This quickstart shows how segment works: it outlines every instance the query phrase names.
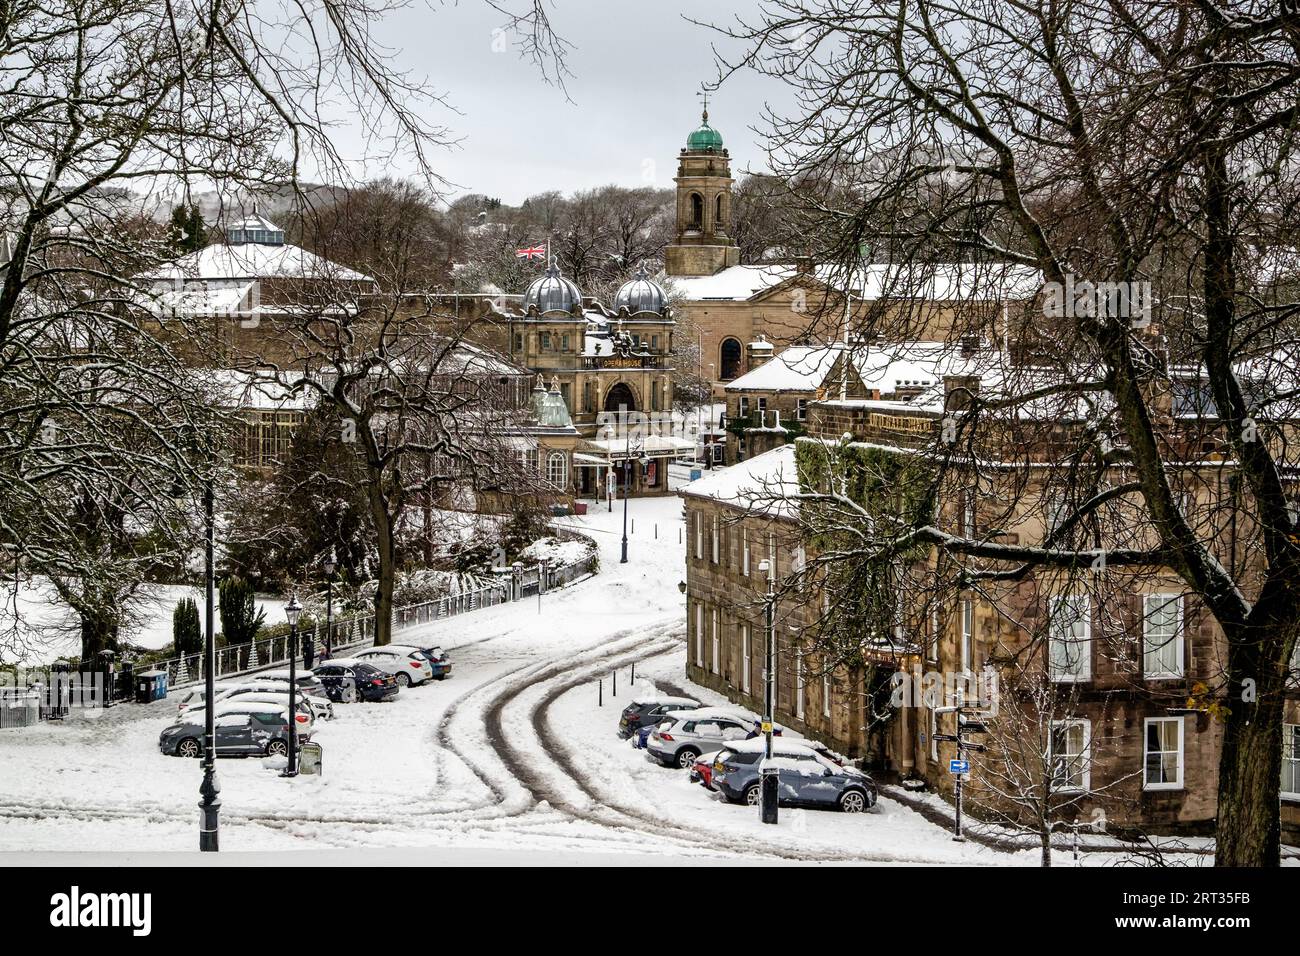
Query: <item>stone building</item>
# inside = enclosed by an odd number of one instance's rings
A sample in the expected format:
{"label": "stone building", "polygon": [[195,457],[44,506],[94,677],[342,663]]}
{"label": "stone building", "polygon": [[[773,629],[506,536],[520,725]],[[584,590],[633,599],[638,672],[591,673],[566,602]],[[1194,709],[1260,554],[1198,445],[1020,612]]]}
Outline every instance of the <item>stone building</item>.
{"label": "stone building", "polygon": [[856,330],[872,328],[882,310],[892,312],[895,328],[900,310],[906,310],[908,334],[892,337],[943,342],[979,326],[989,342],[999,342],[1036,294],[1042,278],[1032,269],[990,264],[889,265],[864,263],[852,276],[807,257],[784,263],[740,263],[739,251],[727,232],[731,221],[732,188],[731,159],[720,132],[709,124],[706,110],[700,127],[691,132],[678,157],[676,184],[676,236],[665,252],[665,278],[681,309],[684,323],[699,340],[701,375],[714,383],[719,396],[724,385],[758,366],[764,355],[754,353],[750,343],[764,341],[777,346],[843,339],[846,324]]}
{"label": "stone building", "polygon": [[[974,700],[996,686],[998,705],[978,742],[1042,755],[1039,780],[1028,769],[1018,786],[1048,785],[1066,818],[1087,821],[1102,813],[1112,831],[1201,833],[1213,830],[1222,726],[1215,704],[1226,658],[1226,642],[1212,617],[1171,571],[1106,567],[988,577],[974,590],[937,565],[933,552],[894,569],[882,608],[852,627],[852,654],[826,635],[845,597],[844,583],[819,564],[827,533],[793,495],[825,489],[827,453],[891,474],[858,500],[875,515],[887,516],[906,506],[905,468],[923,467],[968,389],[997,387],[1011,360],[998,356],[950,356],[934,369],[942,384],[903,399],[838,398],[810,403],[805,436],[686,486],[688,677],[753,709],[762,709],[763,594],[767,583],[755,570],[758,559],[776,557],[776,720],[871,764],[887,779],[915,782],[950,795],[952,776],[954,717],[938,709],[953,703],[958,685]],[[1057,454],[1072,412],[1034,405],[1034,413],[1013,420],[978,454],[979,476],[961,466],[951,469],[931,521],[952,534],[1015,545],[1085,534],[1061,524],[1069,492],[1046,482],[1032,463]],[[1196,436],[1199,457],[1178,474],[1180,505],[1227,561],[1251,560],[1247,540],[1215,506],[1234,480],[1221,455]],[[1300,654],[1296,653],[1285,711],[1281,821],[1289,840],[1300,839]],[[966,791],[976,814],[1009,807],[980,767]],[[1088,534],[1128,534],[1142,522],[1119,508]],[[1128,479],[1121,461],[1101,476],[1102,487],[1121,488]]]}

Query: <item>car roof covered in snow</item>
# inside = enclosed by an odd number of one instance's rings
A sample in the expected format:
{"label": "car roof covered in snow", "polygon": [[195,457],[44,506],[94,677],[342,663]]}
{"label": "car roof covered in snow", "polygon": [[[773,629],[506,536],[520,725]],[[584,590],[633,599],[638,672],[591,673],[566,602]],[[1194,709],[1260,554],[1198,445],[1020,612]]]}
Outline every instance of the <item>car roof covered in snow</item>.
{"label": "car roof covered in snow", "polygon": [[651,695],[633,697],[631,704],[638,705],[681,704],[699,706],[699,701],[691,698],[675,696]]}
{"label": "car roof covered in snow", "polygon": [[[783,751],[795,753],[826,751],[827,747],[819,742],[803,738],[773,737],[773,752]],[[766,742],[762,736],[746,740],[727,743],[726,749],[744,753],[765,752]]]}
{"label": "car roof covered in snow", "polygon": [[723,707],[700,707],[702,708],[677,711],[670,711],[665,714],[666,718],[679,719],[729,718],[748,723],[758,722],[758,718],[739,709]]}

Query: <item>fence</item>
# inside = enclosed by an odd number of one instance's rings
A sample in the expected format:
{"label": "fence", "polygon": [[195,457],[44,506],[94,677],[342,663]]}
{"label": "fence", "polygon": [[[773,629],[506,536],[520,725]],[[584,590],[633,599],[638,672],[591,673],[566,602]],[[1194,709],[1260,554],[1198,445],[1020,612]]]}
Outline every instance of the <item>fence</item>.
{"label": "fence", "polygon": [[[540,566],[521,569],[520,573],[504,576],[500,583],[393,609],[392,628],[394,633],[447,618],[520,599],[524,596],[566,585],[594,571],[597,558],[594,554],[577,562],[547,570],[544,588],[540,581]],[[288,661],[289,636],[285,634],[244,645],[234,645],[217,649],[214,680],[235,676]],[[340,656],[339,652],[371,644],[374,639],[374,614],[351,616],[333,621],[328,631],[324,622],[299,633],[299,653],[303,652],[306,641],[310,640],[317,656],[327,647],[332,656]],[[167,671],[169,687],[183,687],[203,681],[203,654],[196,654],[157,662],[153,668]]]}

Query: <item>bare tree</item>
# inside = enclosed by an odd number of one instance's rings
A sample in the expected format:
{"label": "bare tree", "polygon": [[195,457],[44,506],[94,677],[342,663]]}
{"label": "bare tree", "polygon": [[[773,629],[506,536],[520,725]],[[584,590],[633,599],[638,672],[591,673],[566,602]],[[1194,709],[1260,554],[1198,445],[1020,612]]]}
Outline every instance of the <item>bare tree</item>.
{"label": "bare tree", "polygon": [[[755,20],[723,28],[744,50],[723,70],[753,69],[791,82],[799,103],[789,116],[770,116],[773,168],[790,179],[813,178],[833,186],[818,207],[818,251],[836,258],[847,281],[864,251],[922,269],[938,257],[980,266],[1014,264],[1042,271],[1050,301],[1079,281],[1093,284],[1034,322],[1009,324],[995,311],[958,310],[951,336],[991,340],[1026,365],[1048,370],[991,399],[966,392],[960,436],[1025,469],[1008,411],[1047,402],[1072,424],[1034,464],[1060,487],[1091,474],[1107,486],[1071,498],[1060,528],[1086,528],[1095,516],[1123,511],[1122,537],[1072,541],[1050,530],[1037,542],[1015,544],[937,526],[933,510],[876,537],[883,561],[922,544],[967,567],[967,580],[1021,580],[1036,570],[1086,568],[1104,552],[1107,567],[1154,574],[1167,567],[1209,613],[1227,642],[1216,692],[1229,703],[1218,780],[1218,865],[1278,865],[1282,709],[1287,669],[1300,626],[1300,528],[1293,506],[1296,324],[1294,267],[1287,217],[1297,198],[1294,152],[1299,76],[1295,15],[1286,6],[1257,0],[1171,4],[1150,0],[1096,4],[923,0],[867,4],[850,0],[772,0]],[[896,340],[916,337],[918,313],[902,301],[865,330]],[[1228,462],[1234,479],[1219,484],[1201,466],[1208,449]],[[1096,289],[1150,290],[1150,313]],[[979,488],[981,477],[968,473],[955,487]]]}

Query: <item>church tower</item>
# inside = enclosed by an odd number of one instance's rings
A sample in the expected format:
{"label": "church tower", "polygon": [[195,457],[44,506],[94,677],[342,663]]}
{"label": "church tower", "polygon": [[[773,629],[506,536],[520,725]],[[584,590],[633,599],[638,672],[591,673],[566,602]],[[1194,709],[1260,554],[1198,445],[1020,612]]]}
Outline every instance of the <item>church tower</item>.
{"label": "church tower", "polygon": [[706,103],[701,125],[689,135],[686,146],[680,151],[677,173],[676,239],[665,252],[665,271],[668,276],[707,276],[739,263],[739,250],[729,235],[733,182],[728,151],[724,148],[721,134],[709,125]]}

